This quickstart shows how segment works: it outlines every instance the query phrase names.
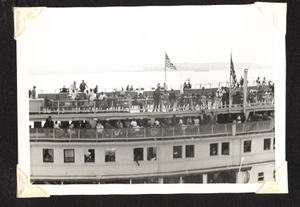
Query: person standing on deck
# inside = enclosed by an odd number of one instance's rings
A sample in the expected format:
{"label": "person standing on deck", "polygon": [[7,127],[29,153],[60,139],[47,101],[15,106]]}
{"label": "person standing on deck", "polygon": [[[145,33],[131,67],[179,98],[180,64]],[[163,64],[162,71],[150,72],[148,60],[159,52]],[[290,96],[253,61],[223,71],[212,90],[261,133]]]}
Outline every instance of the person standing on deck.
{"label": "person standing on deck", "polygon": [[82,82],[79,87],[81,92],[84,92],[86,88],[88,88],[87,84],[83,81],[85,80],[82,80]]}
{"label": "person standing on deck", "polygon": [[168,90],[168,88],[165,82],[162,89],[164,90]]}
{"label": "person standing on deck", "polygon": [[35,85],[31,91],[31,95],[32,99],[36,99],[36,87]]}
{"label": "person standing on deck", "polygon": [[94,92],[97,96],[98,90],[98,85],[96,85],[96,87],[94,88]]}
{"label": "person standing on deck", "polygon": [[191,84],[189,79],[188,81],[187,88],[191,89]]}
{"label": "person standing on deck", "polygon": [[262,85],[267,85],[267,82],[265,76],[262,81]]}
{"label": "person standing on deck", "polygon": [[243,87],[244,81],[243,77],[241,77],[240,82],[240,86]]}
{"label": "person standing on deck", "polygon": [[160,100],[160,95],[161,97],[160,92],[160,87],[159,85],[155,91],[154,90],[153,96],[154,102],[153,113],[156,109],[156,111],[159,111],[158,106],[159,108],[160,102],[159,104]]}
{"label": "person standing on deck", "polygon": [[173,111],[174,104],[176,100],[176,96],[174,91],[172,88],[169,96],[170,107],[170,111]]}
{"label": "person standing on deck", "polygon": [[258,89],[259,89],[261,85],[261,82],[259,76],[256,81],[257,90]]}
{"label": "person standing on deck", "polygon": [[71,91],[75,90],[77,93],[78,89],[76,85],[76,84],[75,80],[73,84],[71,84],[71,86],[69,88],[70,92]]}

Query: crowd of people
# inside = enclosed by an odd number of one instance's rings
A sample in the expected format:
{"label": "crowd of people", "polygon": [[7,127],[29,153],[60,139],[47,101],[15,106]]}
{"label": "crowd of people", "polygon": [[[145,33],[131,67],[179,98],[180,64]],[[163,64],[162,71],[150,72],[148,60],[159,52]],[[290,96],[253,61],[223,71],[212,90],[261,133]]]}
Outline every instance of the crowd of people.
{"label": "crowd of people", "polygon": [[[218,126],[218,124],[237,123],[237,124],[246,122],[246,118],[243,113],[237,114],[215,114],[214,112],[206,113],[204,110],[195,116],[177,117],[174,114],[172,118],[131,118],[112,120],[108,119],[104,120],[96,119],[91,119],[79,121],[54,121],[50,115],[46,120],[42,128],[51,129],[55,129],[55,138],[78,138],[79,135],[82,138],[110,138],[139,137],[168,136],[173,136],[187,134],[185,135],[199,133],[198,126],[207,126],[207,133],[210,134],[211,132],[210,126],[213,125]],[[262,113],[251,114],[248,118],[247,122],[255,121],[268,120],[274,119],[274,112],[266,112]],[[46,136],[49,136],[49,131],[48,129]],[[81,132],[77,132],[79,128]]]}
{"label": "crowd of people", "polygon": [[[134,93],[133,98],[129,92],[133,90],[133,85],[127,86],[125,91],[123,87],[120,92],[115,91],[111,93],[98,93],[98,85],[94,88],[89,88],[83,79],[78,90],[75,80],[69,88],[65,87],[61,88],[61,92],[69,92],[68,99],[77,102],[69,102],[66,100],[61,100],[59,94],[57,94],[55,99],[49,99],[48,95],[44,99],[44,108],[58,110],[58,101],[60,101],[60,107],[67,110],[73,107],[76,107],[87,112],[92,110],[97,112],[106,111],[129,111],[131,106],[139,106],[140,113],[150,111],[155,112],[162,111],[187,110],[199,110],[203,109],[228,107],[229,103],[229,88],[223,86],[210,93],[203,87],[198,94],[194,94],[185,93],[185,89],[191,89],[190,79],[188,82],[183,84],[184,92],[180,94],[177,93],[172,89],[168,91],[166,83],[162,87],[159,82],[153,92],[152,97],[148,97],[148,94],[142,91]],[[252,103],[261,102],[271,98],[265,96],[274,94],[274,84],[269,80],[269,89],[263,93],[249,91],[246,101]],[[244,84],[242,76],[239,82],[232,92],[233,96],[232,100],[232,104],[237,105],[242,105],[242,91],[238,88]],[[35,85],[28,95],[33,99],[36,98],[36,88]],[[257,86],[261,88],[259,77],[257,78]],[[266,85],[266,79],[264,78],[261,85]]]}

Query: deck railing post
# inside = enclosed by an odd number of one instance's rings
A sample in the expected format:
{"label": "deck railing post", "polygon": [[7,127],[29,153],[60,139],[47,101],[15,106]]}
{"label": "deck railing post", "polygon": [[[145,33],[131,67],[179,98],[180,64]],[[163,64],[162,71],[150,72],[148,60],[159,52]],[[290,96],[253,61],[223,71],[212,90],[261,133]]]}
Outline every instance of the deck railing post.
{"label": "deck railing post", "polygon": [[129,99],[129,112],[131,112],[131,105],[132,107],[131,99]]}
{"label": "deck railing post", "polygon": [[75,103],[76,105],[76,113],[78,113],[78,101],[77,99]]}
{"label": "deck railing post", "polygon": [[60,101],[58,101],[58,114],[60,114]]}

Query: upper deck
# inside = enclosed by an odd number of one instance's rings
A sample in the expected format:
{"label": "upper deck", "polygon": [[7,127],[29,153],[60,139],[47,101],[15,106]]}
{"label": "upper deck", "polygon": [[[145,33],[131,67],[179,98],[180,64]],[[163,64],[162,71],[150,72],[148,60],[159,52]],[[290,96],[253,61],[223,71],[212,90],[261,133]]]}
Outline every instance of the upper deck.
{"label": "upper deck", "polygon": [[[84,118],[111,118],[146,117],[159,116],[163,114],[162,116],[169,117],[174,115],[178,116],[185,115],[192,115],[198,113],[203,110],[207,112],[224,113],[240,113],[244,112],[246,115],[248,112],[269,111],[274,110],[274,94],[265,93],[269,86],[264,86],[264,90],[259,93],[249,93],[256,90],[252,86],[248,88],[248,95],[246,105],[243,104],[242,88],[237,88],[232,99],[232,105],[229,105],[229,100],[211,94],[212,92],[217,91],[217,88],[206,89],[206,95],[200,95],[202,89],[185,89],[183,94],[181,96],[179,90],[175,90],[176,99],[173,100],[162,98],[159,103],[159,109],[157,113],[152,113],[154,108],[154,101],[152,97],[153,91],[144,91],[144,95],[147,98],[137,98],[138,92],[126,91],[124,96],[120,96],[120,92],[116,92],[114,96],[109,96],[113,94],[106,93],[109,98],[102,100],[98,99],[99,94],[92,100],[87,100],[84,93],[78,93],[78,100],[71,100],[67,93],[49,94],[39,94],[38,99],[29,99],[29,105],[30,121],[41,121],[46,119],[50,114],[54,119],[67,120],[80,120]],[[59,99],[55,98],[58,94]]]}

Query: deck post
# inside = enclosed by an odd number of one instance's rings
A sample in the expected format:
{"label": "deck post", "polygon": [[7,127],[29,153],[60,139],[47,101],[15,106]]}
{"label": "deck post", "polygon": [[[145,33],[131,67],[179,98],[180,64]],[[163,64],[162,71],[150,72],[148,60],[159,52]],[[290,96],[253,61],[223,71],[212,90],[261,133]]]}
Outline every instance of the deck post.
{"label": "deck post", "polygon": [[158,182],[159,184],[163,184],[163,177],[159,177],[158,180]]}
{"label": "deck post", "polygon": [[94,102],[93,106],[94,104],[94,113],[96,113],[96,103],[97,102],[93,101]]}
{"label": "deck post", "polygon": [[208,182],[208,174],[203,174],[202,177],[203,184],[207,184]]}

